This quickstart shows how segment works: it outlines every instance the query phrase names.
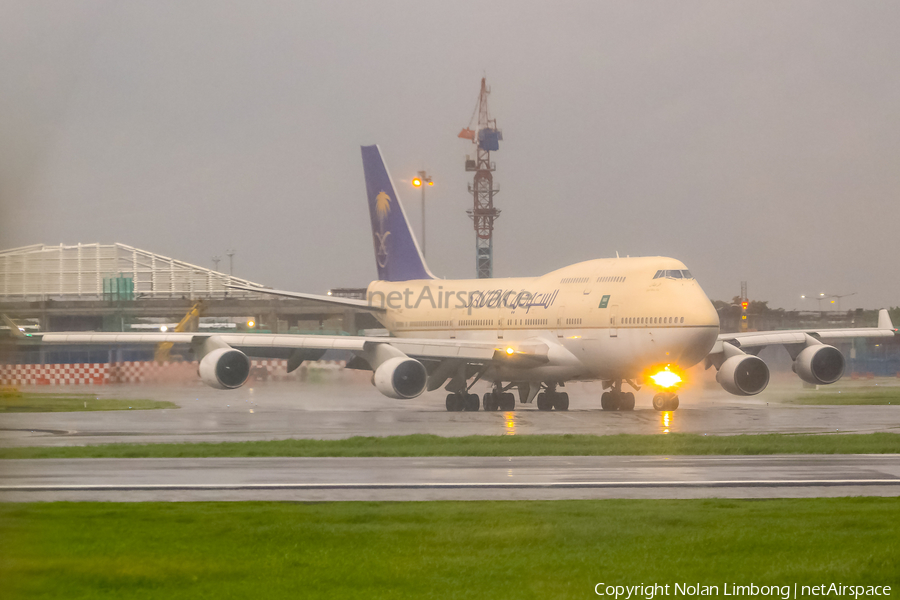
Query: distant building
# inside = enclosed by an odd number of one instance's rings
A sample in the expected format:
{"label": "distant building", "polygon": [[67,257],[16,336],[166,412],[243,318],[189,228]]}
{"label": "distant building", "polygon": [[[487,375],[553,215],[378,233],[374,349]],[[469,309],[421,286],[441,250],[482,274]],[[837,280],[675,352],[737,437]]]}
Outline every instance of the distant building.
{"label": "distant building", "polygon": [[86,244],[49,246],[41,244],[0,251],[0,298],[7,300],[87,300],[190,299],[236,297],[260,297],[256,294],[229,290],[226,285],[260,285],[243,279],[119,243],[107,244]]}
{"label": "distant building", "polygon": [[95,243],[51,246],[41,244],[0,251],[0,312],[20,322],[23,328],[36,331],[136,331],[157,329],[162,326],[174,327],[198,300],[203,302],[201,330],[235,329],[249,332],[357,334],[360,329],[380,328],[380,324],[367,312],[305,300],[230,289],[229,285],[264,287],[247,280],[119,243],[111,244]]}

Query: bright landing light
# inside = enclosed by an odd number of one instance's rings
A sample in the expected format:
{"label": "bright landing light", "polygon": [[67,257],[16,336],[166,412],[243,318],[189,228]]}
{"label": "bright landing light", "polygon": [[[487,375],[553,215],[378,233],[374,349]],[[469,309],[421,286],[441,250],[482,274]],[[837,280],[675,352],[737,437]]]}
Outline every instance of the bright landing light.
{"label": "bright landing light", "polygon": [[682,378],[677,374],[670,371],[668,366],[663,370],[649,377],[656,383],[656,385],[662,388],[670,388],[682,382]]}

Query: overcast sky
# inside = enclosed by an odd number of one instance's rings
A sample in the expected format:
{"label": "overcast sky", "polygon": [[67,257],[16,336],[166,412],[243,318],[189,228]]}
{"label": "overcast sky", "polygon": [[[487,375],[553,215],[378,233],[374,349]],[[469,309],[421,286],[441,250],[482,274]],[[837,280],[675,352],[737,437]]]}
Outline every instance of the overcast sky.
{"label": "overcast sky", "polygon": [[731,299],[748,280],[750,297],[783,308],[817,308],[800,294],[849,294],[841,308],[900,305],[900,5],[897,1],[721,2],[586,1],[578,2],[366,2],[84,1],[0,0],[0,249],[33,244],[120,242],[211,268],[213,256],[235,248],[235,275],[272,286],[315,293],[337,286],[364,286],[376,276],[359,145],[380,144],[412,222],[419,228],[419,196],[407,183],[419,168],[428,170],[437,184],[428,190],[428,262],[435,275],[450,278],[475,277],[474,241],[464,160],[473,147],[456,135],[470,120],[483,74],[492,89],[490,108],[505,136],[495,160],[500,216],[495,233],[495,277],[537,275],[580,260],[620,255],[668,255],[684,261],[713,299]]}

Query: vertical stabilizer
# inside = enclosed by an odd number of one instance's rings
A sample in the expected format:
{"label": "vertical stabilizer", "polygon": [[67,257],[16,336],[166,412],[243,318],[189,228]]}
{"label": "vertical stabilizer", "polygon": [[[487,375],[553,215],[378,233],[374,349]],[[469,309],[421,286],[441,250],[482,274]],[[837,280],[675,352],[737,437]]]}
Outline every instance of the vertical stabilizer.
{"label": "vertical stabilizer", "polygon": [[373,145],[361,147],[368,201],[371,219],[378,276],[381,281],[403,281],[434,278],[428,269],[411,229],[378,146]]}
{"label": "vertical stabilizer", "polygon": [[894,326],[892,323],[889,313],[887,309],[880,309],[878,315],[878,320],[877,329],[888,329],[893,330]]}

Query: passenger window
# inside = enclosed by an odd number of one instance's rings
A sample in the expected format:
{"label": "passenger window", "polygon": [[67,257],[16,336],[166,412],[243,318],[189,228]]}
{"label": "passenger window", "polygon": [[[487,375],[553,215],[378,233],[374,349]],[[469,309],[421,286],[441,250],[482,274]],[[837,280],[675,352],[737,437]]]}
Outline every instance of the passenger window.
{"label": "passenger window", "polygon": [[684,317],[681,317],[680,320],[681,323],[684,323]]}

